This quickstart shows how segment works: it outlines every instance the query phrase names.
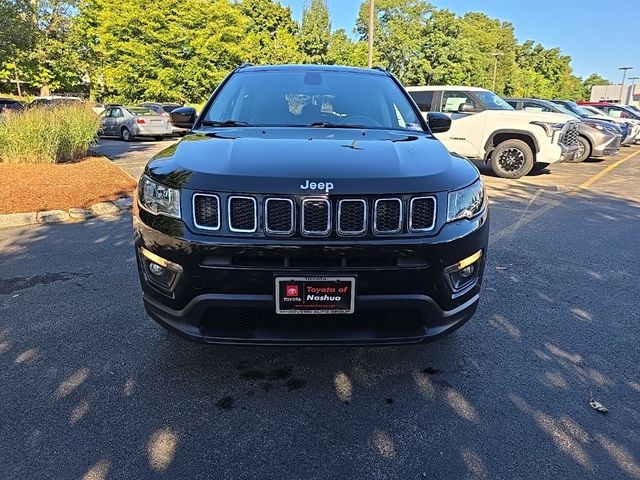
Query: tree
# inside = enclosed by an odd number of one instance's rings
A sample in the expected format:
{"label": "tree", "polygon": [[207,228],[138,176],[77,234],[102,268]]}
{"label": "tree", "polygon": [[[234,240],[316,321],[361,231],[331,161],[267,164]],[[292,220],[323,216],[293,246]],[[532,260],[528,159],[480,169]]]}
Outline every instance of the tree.
{"label": "tree", "polygon": [[298,38],[301,51],[305,56],[305,62],[310,63],[323,64],[328,62],[328,52],[331,35],[331,28],[329,10],[324,0],[311,0],[310,4],[306,4],[303,10],[302,23]]}
{"label": "tree", "polygon": [[297,63],[302,61],[304,57],[299,48],[297,36],[298,25],[292,18],[290,7],[283,7],[272,0],[242,0],[238,5],[241,13],[247,17],[247,53],[249,61],[256,64],[268,64]]}
{"label": "tree", "polygon": [[[422,36],[432,8],[430,4],[423,0],[377,0],[375,7],[374,30],[374,62],[383,66],[388,69],[402,80],[411,75],[410,72],[419,69],[419,65],[424,65],[424,54],[423,50],[424,42]],[[356,27],[362,41],[366,41],[368,37],[368,0],[361,4]]]}
{"label": "tree", "polygon": [[331,64],[364,67],[367,65],[367,45],[363,42],[354,42],[348,37],[343,29],[338,29],[331,34],[327,55],[327,63]]}
{"label": "tree", "polygon": [[86,29],[87,43],[92,46],[87,51],[85,60],[93,73],[93,85],[100,85],[102,98],[124,101],[140,101],[150,99],[165,101],[172,100],[202,102],[230,71],[246,60],[247,44],[247,18],[227,0],[150,0],[142,4],[136,0],[122,0],[116,4],[108,0],[85,0],[80,9],[79,20]]}

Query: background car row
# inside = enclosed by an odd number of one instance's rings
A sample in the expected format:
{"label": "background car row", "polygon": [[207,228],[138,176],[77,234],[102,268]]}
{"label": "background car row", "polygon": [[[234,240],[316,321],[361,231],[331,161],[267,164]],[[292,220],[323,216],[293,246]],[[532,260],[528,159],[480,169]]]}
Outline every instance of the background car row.
{"label": "background car row", "polygon": [[613,104],[593,104],[597,111],[587,109],[573,102],[562,100],[547,100],[520,98],[503,99],[491,91],[482,88],[461,86],[423,86],[406,88],[426,117],[429,112],[443,112],[452,118],[451,130],[436,135],[450,151],[481,163],[487,163],[496,175],[505,178],[519,178],[533,171],[539,170],[557,162],[580,162],[590,157],[594,157],[617,154],[620,146],[640,141],[640,113],[629,106]]}

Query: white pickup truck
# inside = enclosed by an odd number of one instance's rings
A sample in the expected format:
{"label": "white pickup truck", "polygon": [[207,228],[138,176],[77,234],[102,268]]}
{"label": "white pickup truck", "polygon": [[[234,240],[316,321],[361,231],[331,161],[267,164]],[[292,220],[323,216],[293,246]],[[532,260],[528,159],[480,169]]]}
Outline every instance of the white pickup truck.
{"label": "white pickup truck", "polygon": [[471,159],[483,161],[489,164],[495,174],[504,178],[519,178],[534,170],[542,169],[553,163],[573,160],[578,153],[577,136],[577,127],[579,123],[573,116],[557,113],[545,113],[514,110],[508,103],[491,91],[482,88],[458,86],[420,86],[407,88],[408,92],[414,100],[424,115],[431,111],[443,112],[451,116],[452,122],[450,131],[435,135],[450,151]]}

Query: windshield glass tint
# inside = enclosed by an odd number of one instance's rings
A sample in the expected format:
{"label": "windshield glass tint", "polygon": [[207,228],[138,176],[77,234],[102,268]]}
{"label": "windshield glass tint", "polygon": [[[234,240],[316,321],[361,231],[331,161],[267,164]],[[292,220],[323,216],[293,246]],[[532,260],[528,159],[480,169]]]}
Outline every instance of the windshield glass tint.
{"label": "windshield glass tint", "polygon": [[346,72],[308,70],[300,71],[243,72],[234,75],[223,88],[204,117],[205,122],[240,122],[257,126],[305,126],[322,123],[361,126],[369,128],[422,130],[417,116],[399,87],[386,75]]}
{"label": "windshield glass tint", "polygon": [[506,102],[505,100],[494,93],[489,91],[474,91],[473,94],[480,98],[481,101],[487,109],[492,110],[513,110],[513,107]]}

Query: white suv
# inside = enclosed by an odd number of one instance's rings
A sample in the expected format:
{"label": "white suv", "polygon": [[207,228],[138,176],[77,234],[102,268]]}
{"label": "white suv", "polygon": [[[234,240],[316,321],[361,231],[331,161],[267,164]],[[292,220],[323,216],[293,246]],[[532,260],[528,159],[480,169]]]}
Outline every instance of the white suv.
{"label": "white suv", "polygon": [[578,152],[577,140],[578,134],[576,128],[579,122],[572,116],[558,113],[544,113],[514,110],[508,103],[491,91],[482,88],[458,86],[422,86],[406,88],[424,115],[431,111],[443,112],[451,116],[452,122],[450,131],[435,135],[450,151],[471,159],[480,160],[488,163],[495,174],[504,178],[519,178],[533,170],[539,170],[553,163],[573,160]]}

